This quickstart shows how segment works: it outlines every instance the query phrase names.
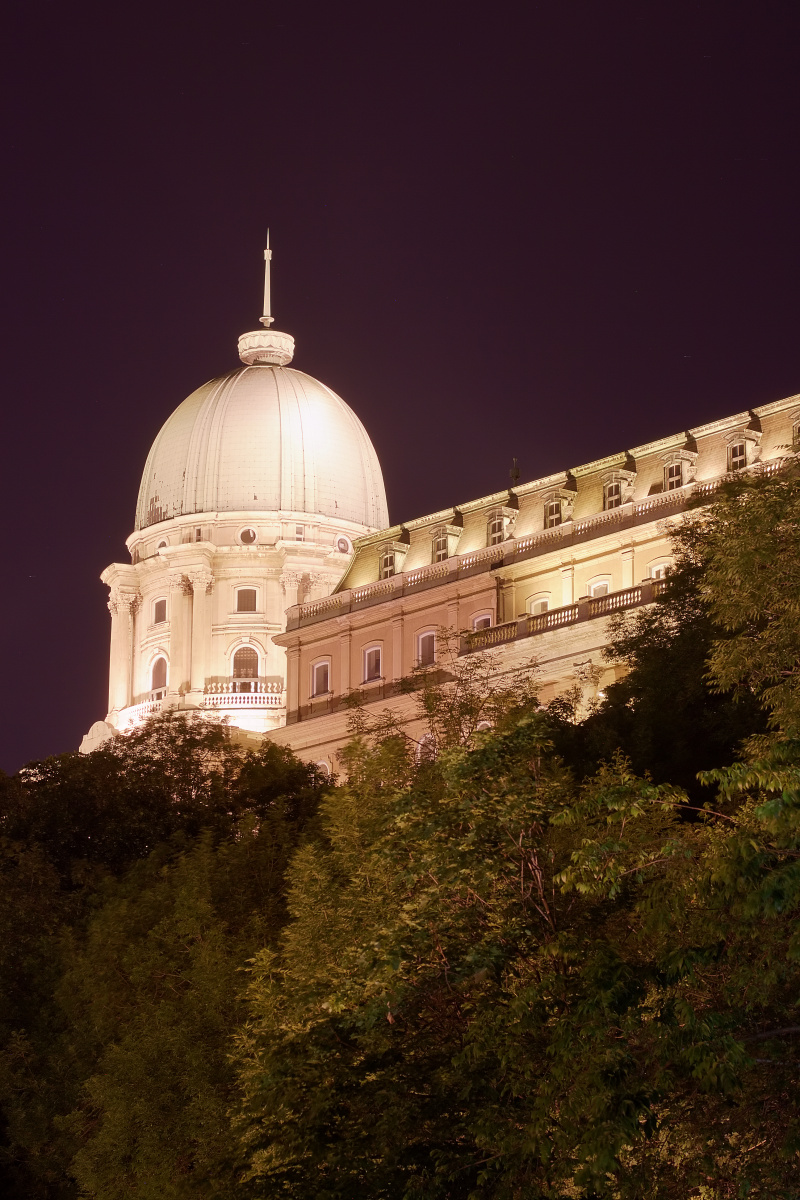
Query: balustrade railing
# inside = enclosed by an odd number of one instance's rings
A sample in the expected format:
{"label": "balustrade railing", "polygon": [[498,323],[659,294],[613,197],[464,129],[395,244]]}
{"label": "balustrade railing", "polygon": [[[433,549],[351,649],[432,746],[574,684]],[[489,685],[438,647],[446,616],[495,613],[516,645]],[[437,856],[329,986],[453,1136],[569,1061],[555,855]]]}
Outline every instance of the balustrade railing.
{"label": "balustrade railing", "polygon": [[285,706],[285,692],[206,692],[203,697],[203,706],[207,708],[279,708]]}
{"label": "balustrade railing", "polygon": [[[508,555],[511,561],[555,546],[567,539],[583,538],[601,529],[610,531],[624,522],[655,516],[660,510],[682,507],[691,496],[710,497],[726,480],[739,476],[742,472],[735,472],[705,483],[690,482],[679,488],[652,496],[636,503],[629,502],[614,509],[575,521],[566,521],[561,524],[518,539],[511,539],[504,544],[484,548],[434,564],[427,565],[381,580],[300,605],[289,611],[289,628],[295,628],[325,616],[349,612],[353,606],[379,602],[394,595],[404,595],[415,588],[449,578],[456,578],[482,564],[488,568]],[[786,464],[785,457],[757,467],[762,474],[772,474]],[[598,615],[626,605],[604,596]],[[558,624],[569,623],[570,618],[562,615]],[[552,622],[542,628],[553,628]]]}
{"label": "balustrade railing", "polygon": [[585,598],[576,603],[549,610],[544,613],[525,616],[513,621],[465,634],[462,639],[460,654],[472,653],[581,622],[606,616],[612,612],[640,606],[650,602],[662,593],[667,584],[667,579],[647,580],[642,584],[594,598]]}

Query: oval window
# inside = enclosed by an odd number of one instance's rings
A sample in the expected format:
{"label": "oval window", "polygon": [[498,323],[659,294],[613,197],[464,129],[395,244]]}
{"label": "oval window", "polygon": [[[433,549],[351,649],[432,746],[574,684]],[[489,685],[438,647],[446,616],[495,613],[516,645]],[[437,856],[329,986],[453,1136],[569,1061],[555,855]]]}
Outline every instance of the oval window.
{"label": "oval window", "polygon": [[343,554],[351,552],[351,545],[349,541],[346,537],[339,537],[337,541],[337,550]]}
{"label": "oval window", "polygon": [[256,531],[251,527],[247,527],[240,531],[239,537],[241,542],[246,545],[250,545],[256,542],[257,536]]}

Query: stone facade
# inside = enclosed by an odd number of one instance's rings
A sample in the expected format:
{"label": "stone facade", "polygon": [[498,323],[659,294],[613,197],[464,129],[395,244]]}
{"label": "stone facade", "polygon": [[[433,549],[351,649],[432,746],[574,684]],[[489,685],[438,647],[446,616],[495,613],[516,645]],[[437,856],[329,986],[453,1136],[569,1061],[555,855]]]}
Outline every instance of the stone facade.
{"label": "stone facade", "polygon": [[415,730],[414,699],[400,690],[399,681],[431,658],[440,663],[443,630],[460,634],[460,654],[486,651],[500,679],[535,661],[543,702],[579,682],[590,701],[615,675],[602,656],[610,613],[650,603],[671,560],[670,526],[681,519],[690,498],[711,494],[723,478],[740,470],[773,469],[794,451],[800,419],[800,396],[794,396],[450,509],[369,534],[357,541],[352,562],[336,591],[329,597],[299,605],[288,611],[286,631],[274,639],[288,654],[286,727],[269,735],[332,770],[347,736],[347,695],[357,690],[370,711],[389,706]]}

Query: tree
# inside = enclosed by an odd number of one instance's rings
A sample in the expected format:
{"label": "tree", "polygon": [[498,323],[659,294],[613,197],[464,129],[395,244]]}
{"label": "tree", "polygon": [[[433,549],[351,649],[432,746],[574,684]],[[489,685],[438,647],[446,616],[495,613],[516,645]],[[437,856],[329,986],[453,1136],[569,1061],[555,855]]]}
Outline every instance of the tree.
{"label": "tree", "polygon": [[4,874],[10,885],[0,901],[0,930],[9,934],[0,963],[0,995],[8,996],[0,1054],[0,1094],[6,1133],[2,1152],[10,1194],[52,1200],[74,1196],[73,1172],[92,1194],[118,1196],[121,1178],[129,1195],[223,1195],[231,1186],[234,1156],[226,1116],[230,1089],[229,1038],[239,1018],[238,973],[248,957],[271,942],[285,917],[283,877],[287,862],[326,785],[316,770],[272,742],[247,755],[230,741],[225,728],[169,714],[90,756],[67,755],[25,768],[8,786],[0,822],[9,835]]}

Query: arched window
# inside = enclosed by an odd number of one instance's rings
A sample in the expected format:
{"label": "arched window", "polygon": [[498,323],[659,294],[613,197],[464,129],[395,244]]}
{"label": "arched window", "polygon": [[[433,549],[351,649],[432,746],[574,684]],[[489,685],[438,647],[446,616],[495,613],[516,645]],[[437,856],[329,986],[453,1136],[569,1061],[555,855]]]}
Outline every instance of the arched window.
{"label": "arched window", "polygon": [[312,697],[327,695],[330,691],[330,661],[326,659],[313,664],[311,676],[312,687],[311,691]]}
{"label": "arched window", "polygon": [[259,662],[257,650],[250,646],[244,646],[237,650],[233,659],[233,678],[235,690],[239,692],[249,692],[254,690],[258,675]]}
{"label": "arched window", "polygon": [[152,665],[151,676],[151,686],[152,698],[157,699],[162,698],[167,686],[167,664],[166,660],[163,656],[159,656]]}
{"label": "arched window", "polygon": [[542,592],[529,597],[526,603],[527,612],[531,615],[537,616],[542,615],[548,612],[550,608],[550,592]]}
{"label": "arched window", "polygon": [[415,758],[418,763],[433,761],[436,757],[437,750],[436,739],[432,734],[425,734],[418,744],[415,753]]}
{"label": "arched window", "polygon": [[607,577],[591,581],[588,587],[588,593],[591,598],[598,598],[609,594],[611,580]]}
{"label": "arched window", "polygon": [[431,665],[435,663],[436,651],[436,637],[435,632],[429,631],[419,635],[417,644],[418,650],[418,665],[423,666]]}

